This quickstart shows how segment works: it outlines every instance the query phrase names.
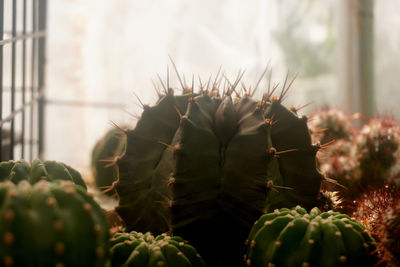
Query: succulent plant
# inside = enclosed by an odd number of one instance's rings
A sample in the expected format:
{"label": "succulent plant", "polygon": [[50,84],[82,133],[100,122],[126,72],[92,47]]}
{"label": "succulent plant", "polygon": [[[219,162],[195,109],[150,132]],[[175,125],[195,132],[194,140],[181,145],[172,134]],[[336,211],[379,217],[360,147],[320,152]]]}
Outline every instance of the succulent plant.
{"label": "succulent plant", "polygon": [[331,186],[326,188],[340,191],[340,195],[350,202],[359,198],[364,192],[368,192],[372,188],[380,188],[385,184],[390,183],[400,185],[400,125],[397,121],[390,117],[377,117],[371,119],[358,131],[346,139],[340,139],[328,147],[317,156],[319,168],[323,174],[330,178],[337,180],[339,184],[343,185],[346,189]]}
{"label": "succulent plant", "polygon": [[85,190],[87,189],[86,185],[81,176],[80,173],[68,165],[61,162],[51,161],[43,161],[36,159],[30,164],[24,160],[14,161],[11,160],[9,161],[0,162],[0,182],[5,181],[9,181],[17,183],[23,180],[27,180],[32,184],[42,180],[50,181],[59,180],[72,181],[76,184],[82,186]]}
{"label": "succulent plant", "polygon": [[355,130],[354,126],[352,124],[352,120],[357,119],[357,114],[353,115],[349,115],[339,109],[328,108],[324,108],[313,113],[312,117],[309,121],[308,126],[311,132],[312,137],[314,141],[319,141],[324,144],[329,142],[333,140],[350,140]]}
{"label": "succulent plant", "polygon": [[124,133],[120,130],[115,128],[108,131],[95,145],[92,152],[92,162],[91,160],[92,173],[95,180],[96,185],[101,189],[106,189],[105,191],[110,195],[116,193],[112,190],[107,191],[106,187],[110,187],[114,181],[118,180],[118,168],[116,164],[112,164],[114,158],[122,154],[125,148]]}
{"label": "succulent plant", "polygon": [[379,238],[378,245],[378,254],[380,255],[382,266],[387,266],[391,267],[400,266],[400,199],[396,198],[391,206],[382,215],[381,223],[377,227],[375,235]]}
{"label": "succulent plant", "polygon": [[180,237],[176,236],[171,236],[165,233],[155,237],[151,233],[147,232],[145,234],[133,231],[129,233],[116,233],[110,241],[111,249],[111,256],[112,266],[125,266],[140,267],[153,266],[176,267],[174,266],[200,267],[205,266],[205,264],[193,246],[190,245]]}
{"label": "succulent plant", "polygon": [[21,181],[17,186],[9,181],[0,184],[0,266],[105,266],[108,259],[108,225],[101,209],[98,205],[86,192],[83,188],[70,181],[57,181],[50,183],[46,181],[40,181],[32,186],[26,181]]}
{"label": "succulent plant", "polygon": [[[233,99],[231,95],[239,81],[239,78],[220,96],[215,82],[210,91],[201,87],[198,93],[189,93],[175,96],[169,87],[154,107],[145,106],[142,116],[134,129],[127,132],[127,142],[126,153],[118,160],[119,178],[115,188],[120,198],[117,210],[129,230],[158,234],[169,231],[186,239],[197,248],[209,266],[235,266],[239,262],[238,257],[253,222],[264,212],[282,207],[290,207],[300,204],[310,209],[317,205],[322,175],[317,171],[315,157],[320,146],[313,145],[307,126],[307,118],[297,116],[295,110],[289,110],[281,104],[288,88],[286,80],[280,97],[271,97],[272,93],[268,91],[260,101],[252,99],[250,91]],[[209,242],[209,235],[216,238],[213,242]]]}
{"label": "succulent plant", "polygon": [[393,182],[391,172],[395,167],[400,168],[400,148],[400,124],[391,117],[382,117],[380,118],[373,118],[365,125],[361,129],[356,141],[356,156],[357,154],[359,164],[361,185],[365,187],[368,186],[373,186],[380,187],[384,184]]}
{"label": "succulent plant", "polygon": [[336,211],[340,211],[342,208],[342,200],[339,195],[337,191],[333,191],[321,190],[319,198],[320,205],[319,203],[318,207],[321,211],[326,212],[331,210]]}
{"label": "succulent plant", "polygon": [[362,198],[352,204],[358,208],[351,214],[354,218],[364,224],[366,228],[375,238],[377,247],[376,254],[379,260],[377,266],[388,266],[392,267],[400,265],[400,191],[396,186],[387,184],[383,187],[363,194]]}
{"label": "succulent plant", "polygon": [[245,258],[247,266],[367,266],[372,266],[374,259],[370,254],[374,249],[373,239],[365,230],[364,226],[346,215],[338,212],[329,211],[321,213],[318,208],[313,208],[309,213],[304,209],[299,206],[291,209],[283,208],[261,216],[256,222],[252,229],[246,242],[248,247],[247,254]]}

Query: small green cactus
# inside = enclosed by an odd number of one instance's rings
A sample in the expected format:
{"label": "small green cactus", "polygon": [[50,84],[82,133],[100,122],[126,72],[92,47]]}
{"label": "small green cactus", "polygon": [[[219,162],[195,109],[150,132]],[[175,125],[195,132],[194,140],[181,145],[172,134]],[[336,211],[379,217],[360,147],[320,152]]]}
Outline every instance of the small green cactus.
{"label": "small green cactus", "polygon": [[203,267],[205,264],[193,246],[190,245],[180,237],[176,236],[171,236],[165,233],[155,237],[149,232],[145,233],[145,234],[133,231],[129,233],[118,233],[110,240],[112,260],[112,266],[128,266],[137,267],[156,266],[173,267],[177,266],[198,267]]}
{"label": "small green cactus", "polygon": [[16,184],[22,180],[26,180],[33,184],[39,181],[43,180],[50,181],[59,180],[72,181],[76,184],[82,186],[86,190],[87,188],[85,183],[82,178],[80,173],[71,167],[61,162],[51,161],[42,161],[37,159],[32,162],[31,166],[28,162],[23,160],[17,161],[8,161],[0,162],[0,182],[6,181],[10,181]]}
{"label": "small green cactus", "polygon": [[304,209],[299,206],[291,209],[284,208],[264,215],[260,217],[253,227],[246,242],[248,247],[247,254],[245,260],[248,266],[348,266],[372,266],[374,259],[370,254],[374,249],[372,237],[366,232],[364,226],[346,215],[336,212],[331,211],[321,213],[318,208],[313,208],[309,213]]}
{"label": "small green cactus", "polygon": [[101,209],[98,205],[86,192],[83,188],[70,181],[57,181],[50,183],[46,181],[40,181],[34,185],[22,180],[17,186],[9,181],[0,184],[0,266],[105,266],[108,259],[108,225]]}
{"label": "small green cactus", "polygon": [[102,189],[110,195],[115,194],[114,190],[110,190],[108,191],[103,189],[111,186],[113,182],[118,179],[118,168],[116,164],[112,164],[114,158],[120,156],[124,152],[125,146],[124,133],[119,129],[111,129],[98,141],[93,149],[92,153],[92,157],[91,166],[93,176],[95,180],[96,186]]}

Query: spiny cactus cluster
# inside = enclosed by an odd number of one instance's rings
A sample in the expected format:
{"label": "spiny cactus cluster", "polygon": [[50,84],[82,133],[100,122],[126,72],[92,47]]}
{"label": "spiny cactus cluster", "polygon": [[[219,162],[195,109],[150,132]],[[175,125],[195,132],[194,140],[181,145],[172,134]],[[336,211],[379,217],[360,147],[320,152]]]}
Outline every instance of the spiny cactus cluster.
{"label": "spiny cactus cluster", "polygon": [[352,121],[358,117],[357,114],[353,115],[349,115],[339,109],[324,108],[317,111],[312,114],[308,124],[313,140],[314,141],[319,141],[322,143],[327,143],[333,140],[345,140],[349,141],[352,137],[355,130],[354,126],[352,125]]}
{"label": "spiny cactus cluster", "polygon": [[381,257],[381,263],[385,266],[395,267],[396,266],[400,266],[400,200],[398,197],[389,208],[382,216],[381,222],[378,226],[376,230],[376,235],[379,239],[378,246],[379,253]]}
{"label": "spiny cactus cluster", "polygon": [[26,181],[21,181],[17,186],[8,180],[7,182],[0,183],[0,266],[105,266],[108,258],[108,226],[101,209],[98,205],[86,192],[82,187],[74,184],[70,181],[57,181],[50,183],[46,181],[40,181],[32,186]]}
{"label": "spiny cactus cluster", "polygon": [[[175,96],[171,88],[165,87],[165,92],[154,107],[145,106],[142,116],[134,129],[127,132],[127,146],[125,155],[118,160],[119,174],[116,190],[120,199],[117,211],[127,225],[127,229],[158,234],[169,231],[186,239],[195,246],[208,264],[219,266],[234,266],[238,264],[241,247],[254,221],[264,212],[282,207],[291,207],[299,204],[309,209],[317,205],[321,181],[323,177],[316,169],[315,156],[320,146],[312,144],[305,116],[301,117],[281,104],[290,85],[285,80],[280,97],[272,97],[273,90],[269,90],[261,100],[254,100],[250,90],[232,97],[239,82],[239,78],[225,89],[223,95],[219,94],[217,81],[209,89],[202,86],[196,94],[192,88],[183,87],[184,94]],[[214,236],[214,242],[209,242],[209,236]]]}
{"label": "spiny cactus cluster", "polygon": [[118,167],[113,162],[114,158],[120,156],[124,152],[125,146],[125,136],[123,132],[119,129],[113,128],[106,133],[95,145],[92,152],[92,158],[91,163],[92,173],[97,187],[111,195],[115,193],[113,190],[107,190],[112,184],[112,183],[118,179]]}
{"label": "spiny cactus cluster", "polygon": [[144,234],[133,231],[129,233],[118,233],[110,240],[112,259],[112,266],[128,266],[137,267],[156,266],[173,267],[177,266],[196,267],[201,267],[205,266],[204,262],[194,248],[181,238],[177,236],[171,236],[165,233],[155,237],[149,232]]}
{"label": "spiny cactus cluster", "polygon": [[391,171],[396,170],[400,167],[400,124],[392,118],[388,117],[381,118],[374,118],[369,121],[369,123],[363,126],[357,138],[357,154],[359,158],[359,166],[361,170],[362,182],[362,186],[381,186],[385,183],[392,182],[392,178]]}
{"label": "spiny cactus cluster", "polygon": [[[318,156],[318,162],[320,170],[328,177],[335,179],[341,184],[347,188],[347,190],[342,190],[342,196],[352,200],[358,198],[362,193],[370,188],[382,187],[385,183],[400,184],[400,123],[391,117],[377,117],[371,119],[358,130],[357,130],[349,124],[353,116],[346,115],[337,110],[333,109],[330,111],[323,111],[322,114],[316,113],[314,117],[318,123],[309,122],[310,128],[314,129],[318,125],[327,125],[331,122],[341,120],[343,125],[347,122],[347,126],[342,128],[341,132],[347,131],[348,135],[335,135],[335,142],[331,145]],[[329,136],[334,136],[328,128]],[[315,138],[324,138],[317,135],[314,135]],[[331,119],[336,115],[336,119]]]}
{"label": "spiny cactus cluster", "polygon": [[354,203],[357,208],[352,215],[357,220],[364,224],[366,228],[375,238],[377,247],[376,254],[379,259],[378,266],[400,266],[400,226],[400,190],[392,185],[385,185],[384,187],[364,194],[362,198]]}
{"label": "spiny cactus cluster", "polygon": [[71,181],[78,185],[82,186],[86,190],[86,185],[82,178],[80,173],[71,167],[61,162],[51,161],[43,161],[36,159],[30,164],[24,160],[14,161],[11,160],[9,161],[0,162],[0,182],[6,181],[10,181],[16,184],[21,181],[26,180],[33,184],[37,182],[42,180],[51,181],[58,180]]}
{"label": "spiny cactus cluster", "polygon": [[[317,111],[312,114],[308,124],[313,141],[328,144],[321,153],[318,153],[317,158],[318,167],[320,171],[330,178],[335,179],[351,180],[358,163],[354,156],[354,146],[353,142],[354,136],[357,132],[356,128],[352,125],[352,121],[358,117],[357,114],[349,115],[339,109],[324,108]],[[328,184],[328,188],[332,190],[332,185]]]}
{"label": "spiny cactus cluster", "polygon": [[248,247],[247,253],[245,259],[247,266],[322,266],[372,266],[374,259],[370,254],[374,249],[372,237],[366,232],[364,226],[344,214],[330,211],[321,213],[317,207],[308,212],[299,206],[291,209],[284,208],[262,216],[256,222],[252,229],[246,242]]}

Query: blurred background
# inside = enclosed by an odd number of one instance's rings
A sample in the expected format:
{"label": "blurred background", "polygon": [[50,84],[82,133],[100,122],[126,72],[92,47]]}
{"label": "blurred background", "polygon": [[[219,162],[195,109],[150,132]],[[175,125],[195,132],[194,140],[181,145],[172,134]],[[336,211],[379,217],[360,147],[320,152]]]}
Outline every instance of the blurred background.
{"label": "blurred background", "polygon": [[[157,73],[165,81],[167,65],[170,71],[170,85],[179,91],[180,86],[168,56],[172,57],[181,74],[185,75],[188,85],[195,76],[195,87],[199,84],[198,75],[205,84],[210,76],[214,77],[221,67],[227,77],[234,80],[241,69],[246,71],[243,80],[246,85],[254,85],[267,65],[272,69],[272,81],[282,83],[289,70],[289,78],[298,75],[285,105],[301,106],[312,101],[314,103],[301,111],[308,116],[316,108],[326,106],[341,108],[350,113],[360,112],[364,118],[378,114],[400,115],[399,99],[400,95],[397,78],[400,68],[400,0],[374,0],[253,0],[189,1],[167,0],[1,0],[0,9],[0,67],[2,158],[29,159],[38,157],[66,162],[88,176],[92,148],[98,139],[114,124],[133,128],[142,109],[136,94],[144,104],[154,104],[158,98],[152,82],[159,84]],[[268,79],[263,79],[260,88],[266,89]],[[264,90],[258,90],[256,97],[260,96]]]}

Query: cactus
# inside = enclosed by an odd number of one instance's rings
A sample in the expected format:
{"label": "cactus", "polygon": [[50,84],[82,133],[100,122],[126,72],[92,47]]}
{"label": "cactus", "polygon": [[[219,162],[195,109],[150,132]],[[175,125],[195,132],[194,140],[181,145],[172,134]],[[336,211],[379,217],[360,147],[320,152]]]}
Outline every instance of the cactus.
{"label": "cactus", "polygon": [[110,242],[111,249],[110,249],[112,257],[111,258],[112,266],[128,266],[137,267],[154,266],[175,267],[173,266],[201,267],[205,266],[204,262],[194,248],[181,238],[177,236],[171,236],[165,233],[155,237],[149,232],[145,233],[145,234],[133,231],[129,233],[116,233]]}
{"label": "cactus", "polygon": [[245,258],[247,266],[367,266],[372,266],[374,259],[370,254],[374,249],[372,237],[366,232],[364,226],[346,215],[338,212],[329,211],[321,213],[318,208],[313,208],[309,213],[304,209],[299,206],[291,209],[283,208],[261,216],[256,222],[252,229],[246,242],[248,246],[247,254]]}
{"label": "cactus", "polygon": [[333,191],[321,190],[319,198],[320,203],[318,207],[321,211],[326,212],[330,210],[336,211],[340,211],[342,208],[342,199],[338,196],[338,192],[337,191]]}
{"label": "cactus", "polygon": [[23,180],[27,180],[32,184],[36,183],[41,180],[51,181],[58,180],[72,181],[76,184],[82,186],[85,190],[87,189],[86,185],[81,176],[80,173],[71,167],[61,162],[51,161],[42,161],[37,159],[32,162],[31,166],[28,162],[23,160],[17,161],[8,161],[0,162],[0,182],[8,180],[16,184]]}
{"label": "cactus", "polygon": [[[339,135],[336,136],[338,140],[326,149],[322,155],[318,155],[318,165],[322,173],[328,177],[336,180],[347,189],[340,188],[340,192],[341,196],[350,201],[354,200],[360,197],[362,193],[371,188],[379,188],[388,183],[400,185],[400,126],[399,122],[390,117],[378,117],[370,119],[359,131],[347,131],[352,134],[340,139]],[[317,113],[315,116],[320,120],[326,117],[326,115]],[[316,126],[310,123],[310,128],[314,129]],[[341,113],[338,110],[330,115]],[[350,120],[350,118],[346,118],[343,123]],[[321,122],[317,125],[324,125]],[[327,188],[332,190],[332,186]]]}
{"label": "cactus", "polygon": [[357,114],[349,115],[338,109],[324,108],[311,115],[313,119],[309,120],[308,126],[311,132],[312,137],[314,141],[319,141],[322,143],[327,143],[333,140],[345,140],[349,141],[355,131],[355,129],[352,125],[351,121],[359,117]]}
{"label": "cactus", "polygon": [[388,266],[392,267],[400,265],[400,212],[400,191],[396,186],[388,184],[381,188],[364,194],[360,200],[355,201],[355,205],[357,208],[352,215],[355,219],[359,221],[365,225],[367,230],[373,235],[376,240],[377,249],[376,252],[378,259],[378,266]]}
{"label": "cactus", "polygon": [[[123,131],[121,135],[121,130],[117,129],[111,129],[96,143],[94,149],[93,147],[92,156],[91,166],[93,176],[95,180],[97,187],[103,189],[111,186],[114,181],[118,179],[118,167],[114,164],[112,164],[112,160],[116,157],[122,154],[125,148],[125,140],[121,137],[123,137]],[[115,193],[113,190],[105,191],[110,195]]]}
{"label": "cactus", "polygon": [[[115,186],[120,199],[117,211],[125,222],[128,230],[133,230],[158,234],[169,231],[186,239],[197,248],[208,265],[221,266],[235,266],[239,260],[235,258],[240,255],[243,243],[254,221],[265,211],[281,207],[289,207],[300,204],[310,209],[317,205],[322,175],[317,171],[315,159],[319,146],[312,145],[306,117],[298,117],[295,110],[291,111],[281,104],[288,88],[286,80],[280,97],[271,97],[272,93],[268,91],[259,102],[251,98],[252,93],[248,92],[232,100],[231,96],[239,79],[220,97],[215,83],[210,91],[201,87],[199,93],[174,96],[172,88],[168,90],[153,107],[145,106],[141,119],[136,123],[136,128],[127,132],[127,146],[125,155],[118,160],[120,178]],[[215,237],[214,242],[209,242],[209,236]]]}
{"label": "cactus", "polygon": [[384,264],[381,266],[387,266],[391,267],[400,266],[400,200],[398,197],[389,208],[383,215],[380,223],[377,228],[376,233],[377,238],[379,238],[378,244],[378,248],[381,260],[380,259],[380,263]]}
{"label": "cactus", "polygon": [[26,181],[21,181],[17,186],[9,181],[0,184],[0,266],[104,266],[108,258],[108,225],[101,209],[98,205],[86,192],[81,186],[77,186],[70,181],[57,181],[50,183],[46,181],[40,181],[32,186]]}
{"label": "cactus", "polygon": [[400,167],[400,124],[392,118],[388,117],[384,117],[380,118],[373,118],[367,124],[363,126],[356,140],[356,154],[358,157],[360,172],[361,185],[365,187],[370,186],[380,187],[386,183],[394,183],[396,182],[391,180],[393,176],[392,171]]}

